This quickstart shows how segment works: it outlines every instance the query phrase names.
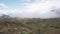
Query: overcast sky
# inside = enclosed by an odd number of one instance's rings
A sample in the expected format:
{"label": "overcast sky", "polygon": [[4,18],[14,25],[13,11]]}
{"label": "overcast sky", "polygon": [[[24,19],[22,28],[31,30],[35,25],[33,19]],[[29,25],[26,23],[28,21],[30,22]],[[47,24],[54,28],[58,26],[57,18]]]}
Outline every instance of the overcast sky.
{"label": "overcast sky", "polygon": [[13,16],[25,18],[51,18],[60,17],[60,0],[0,0],[0,15],[3,14],[7,14]]}

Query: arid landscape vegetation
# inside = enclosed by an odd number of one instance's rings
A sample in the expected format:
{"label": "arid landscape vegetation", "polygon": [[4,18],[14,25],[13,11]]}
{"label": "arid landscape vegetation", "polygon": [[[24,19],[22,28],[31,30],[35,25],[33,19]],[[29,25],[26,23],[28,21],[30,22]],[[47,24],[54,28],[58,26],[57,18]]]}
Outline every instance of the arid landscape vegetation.
{"label": "arid landscape vegetation", "polygon": [[34,18],[23,18],[11,17],[8,15],[4,15],[0,16],[0,34],[60,34],[60,18],[47,19]]}

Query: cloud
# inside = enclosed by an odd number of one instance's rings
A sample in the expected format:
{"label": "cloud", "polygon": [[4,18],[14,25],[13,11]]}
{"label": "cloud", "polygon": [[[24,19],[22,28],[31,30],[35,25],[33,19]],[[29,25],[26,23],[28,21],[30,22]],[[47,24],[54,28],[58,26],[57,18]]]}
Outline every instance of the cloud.
{"label": "cloud", "polygon": [[19,0],[20,2],[25,3],[31,3],[32,0]]}
{"label": "cloud", "polygon": [[35,2],[33,3],[24,3],[25,6],[24,7],[25,9],[24,10],[26,14],[26,16],[39,18],[51,18],[60,17],[58,16],[56,11],[52,12],[51,10],[55,10],[51,8],[54,7],[60,8],[60,4],[59,6],[60,0],[35,0]]}
{"label": "cloud", "polygon": [[23,17],[23,12],[22,11],[17,9],[14,9],[10,11],[10,15],[16,17],[16,16]]}
{"label": "cloud", "polygon": [[33,17],[31,13],[30,15],[29,13],[19,9],[14,9],[12,10],[11,10],[9,15],[13,16],[14,17],[18,17],[25,18],[29,18]]}
{"label": "cloud", "polygon": [[[23,6],[24,8],[21,10],[21,9],[14,9],[10,11],[10,15],[15,16],[15,17],[17,16],[17,17],[22,17],[22,18],[56,18],[56,17],[60,17],[58,14],[60,12],[58,10],[60,8],[60,5],[59,5],[60,1],[58,0],[56,1],[56,0],[33,0],[33,1],[32,0],[23,0],[24,3],[22,5],[25,5]],[[52,12],[52,10],[56,10]],[[33,2],[32,4],[31,2]],[[55,9],[54,7],[56,7]],[[57,9],[58,8],[58,9]]]}
{"label": "cloud", "polygon": [[[8,14],[15,17],[22,17],[22,18],[56,18],[56,17],[60,17],[60,16],[59,16],[60,14],[59,13],[60,13],[60,9],[59,10],[60,6],[59,3],[60,3],[60,0],[22,0],[23,3],[22,3],[22,5],[21,5],[22,6],[20,9],[17,9],[17,8],[16,9],[9,10],[8,6],[5,5],[5,4],[0,4],[0,12],[1,14]],[[21,4],[21,3],[20,3]],[[23,5],[23,6],[22,5]],[[54,7],[55,7],[55,8]],[[8,10],[9,10],[9,11]],[[58,15],[59,14],[59,15]]]}
{"label": "cloud", "polygon": [[8,8],[5,4],[1,3],[0,4],[0,15],[3,14],[7,14],[8,12]]}

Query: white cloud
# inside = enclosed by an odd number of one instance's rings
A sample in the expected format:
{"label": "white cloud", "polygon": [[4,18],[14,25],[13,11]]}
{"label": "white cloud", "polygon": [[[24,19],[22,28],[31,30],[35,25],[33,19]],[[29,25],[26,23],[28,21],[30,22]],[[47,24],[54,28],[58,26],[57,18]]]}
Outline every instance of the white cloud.
{"label": "white cloud", "polygon": [[16,17],[27,18],[31,18],[32,17],[30,13],[29,15],[29,13],[22,10],[17,9],[13,9],[12,11],[11,9],[10,15]]}
{"label": "white cloud", "polygon": [[25,3],[30,3],[32,1],[30,0],[19,0],[20,2]]}
{"label": "white cloud", "polygon": [[39,11],[37,10],[42,11],[44,10],[44,11],[49,9],[50,7],[51,9],[52,4],[48,3],[37,3],[35,4],[28,4],[24,7],[26,7],[26,10],[31,11]]}
{"label": "white cloud", "polygon": [[55,12],[51,12],[53,6],[54,7],[60,8],[60,4],[59,6],[60,0],[43,0],[39,1],[41,0],[35,0],[38,2],[34,3],[27,3],[23,4],[25,5],[25,10],[24,10],[27,15],[27,16],[32,17],[30,16],[34,17],[47,18],[49,18],[58,17],[56,12],[54,11]]}
{"label": "white cloud", "polygon": [[8,12],[8,8],[5,4],[1,3],[0,4],[0,15],[3,14],[7,14]]}
{"label": "white cloud", "polygon": [[0,4],[0,14],[8,14],[14,16],[16,16],[24,18],[33,18],[31,17],[38,18],[49,18],[60,17],[57,13],[60,11],[56,12],[57,11],[52,12],[51,10],[55,8],[51,8],[54,7],[58,7],[55,9],[59,8],[60,8],[60,4],[59,6],[60,0],[35,0],[33,3],[27,3],[32,1],[33,0],[24,0],[24,2],[28,2],[26,3],[22,3],[24,4],[23,8],[24,7],[21,11],[21,9],[13,9],[8,11],[8,6],[7,6],[4,4]]}
{"label": "white cloud", "polygon": [[[60,1],[59,0],[55,1],[57,0],[35,0],[35,2],[33,3],[24,3],[24,4],[23,8],[24,6],[23,10],[19,9],[21,10],[17,9],[11,10],[10,14],[11,12],[11,15],[20,17],[25,18],[33,18],[31,17],[36,18],[51,18],[60,17],[59,14],[58,16],[56,11],[52,12],[51,10],[56,8],[51,8],[54,7],[60,8],[60,4],[59,6]],[[26,0],[24,1],[30,2],[32,0]]]}
{"label": "white cloud", "polygon": [[12,9],[14,10],[10,10],[10,15],[15,16],[21,15],[20,12],[20,10],[16,9]]}

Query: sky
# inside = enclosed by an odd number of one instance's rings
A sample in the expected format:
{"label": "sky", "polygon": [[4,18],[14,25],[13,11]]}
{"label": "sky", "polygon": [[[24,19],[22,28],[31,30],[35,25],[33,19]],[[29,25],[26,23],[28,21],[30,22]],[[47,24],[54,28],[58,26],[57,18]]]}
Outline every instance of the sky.
{"label": "sky", "polygon": [[15,17],[28,18],[55,18],[60,17],[60,0],[0,0],[0,15],[5,14]]}

